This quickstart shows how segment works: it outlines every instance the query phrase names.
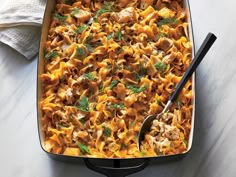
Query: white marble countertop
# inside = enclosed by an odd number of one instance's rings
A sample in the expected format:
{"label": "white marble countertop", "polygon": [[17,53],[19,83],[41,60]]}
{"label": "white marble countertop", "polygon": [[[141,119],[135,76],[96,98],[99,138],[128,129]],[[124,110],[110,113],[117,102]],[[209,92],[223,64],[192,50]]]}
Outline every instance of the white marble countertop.
{"label": "white marble countertop", "polygon": [[[208,32],[210,31],[216,34],[218,38],[211,51],[209,52],[197,71],[196,88],[196,115],[194,141],[192,149],[188,155],[183,159],[179,161],[165,164],[160,164],[152,160],[149,166],[145,170],[129,176],[168,177],[235,177],[236,173],[236,121],[235,117],[236,111],[235,103],[236,97],[236,40],[235,36],[236,30],[236,1],[232,0],[199,0],[197,1],[191,1],[192,18],[194,30],[195,43],[197,49]],[[0,152],[0,169],[2,177],[91,177],[104,176],[86,168],[83,163],[75,164],[71,164],[54,161],[48,158],[39,145],[36,116],[36,83],[37,57],[30,62],[26,61],[22,56],[4,44],[0,44]]]}

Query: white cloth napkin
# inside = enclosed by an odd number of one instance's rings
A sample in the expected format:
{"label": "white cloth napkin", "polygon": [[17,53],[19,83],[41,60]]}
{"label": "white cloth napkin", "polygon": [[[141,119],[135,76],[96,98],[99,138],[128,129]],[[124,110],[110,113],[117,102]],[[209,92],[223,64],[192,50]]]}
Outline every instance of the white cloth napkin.
{"label": "white cloth napkin", "polygon": [[41,27],[45,6],[47,0],[0,0],[1,5],[0,8],[0,41],[8,45],[13,48],[24,56],[28,59],[32,59],[36,55],[38,51],[39,43],[41,32]]}

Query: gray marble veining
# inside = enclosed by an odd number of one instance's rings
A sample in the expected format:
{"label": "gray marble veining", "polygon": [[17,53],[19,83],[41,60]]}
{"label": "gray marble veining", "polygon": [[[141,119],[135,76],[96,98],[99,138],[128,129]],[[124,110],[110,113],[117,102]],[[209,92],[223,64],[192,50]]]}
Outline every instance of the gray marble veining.
{"label": "gray marble veining", "polygon": [[[235,35],[236,29],[236,1],[232,0],[199,0],[190,2],[191,8],[196,49],[199,47],[206,34],[210,31],[217,35],[218,39],[202,63],[197,71],[196,78],[196,113],[194,139],[192,149],[186,157],[182,160],[163,164],[158,163],[153,159],[150,164],[145,170],[129,176],[169,177],[236,177],[236,108],[235,104],[236,96],[236,39]],[[5,177],[87,177],[103,176],[87,169],[83,163],[75,164],[69,164],[50,160],[41,149],[39,143],[37,130],[36,113],[36,80],[37,60],[36,58],[30,62],[25,60],[22,56],[4,44],[0,44],[0,152],[0,176]]]}

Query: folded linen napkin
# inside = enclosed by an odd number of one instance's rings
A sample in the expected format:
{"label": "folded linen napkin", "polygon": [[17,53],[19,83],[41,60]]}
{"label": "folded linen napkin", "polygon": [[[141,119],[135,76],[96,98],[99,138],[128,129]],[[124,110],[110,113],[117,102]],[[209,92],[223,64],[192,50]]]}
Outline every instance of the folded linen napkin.
{"label": "folded linen napkin", "polygon": [[39,42],[40,38],[40,31],[41,31],[40,27],[42,23],[43,16],[46,2],[46,0],[8,0],[6,1],[0,0],[1,5],[0,8],[0,41],[8,45],[13,48],[24,56],[28,59],[32,59],[32,57],[36,55],[38,51]]}

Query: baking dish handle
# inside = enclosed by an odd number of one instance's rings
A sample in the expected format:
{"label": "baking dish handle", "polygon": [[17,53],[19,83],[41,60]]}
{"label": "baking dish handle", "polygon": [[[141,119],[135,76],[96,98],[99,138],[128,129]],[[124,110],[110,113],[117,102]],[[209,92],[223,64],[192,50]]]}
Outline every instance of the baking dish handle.
{"label": "baking dish handle", "polygon": [[148,159],[143,159],[143,162],[140,164],[136,166],[128,167],[120,167],[120,160],[118,159],[114,159],[114,167],[97,166],[97,165],[92,164],[90,160],[87,157],[84,161],[87,167],[88,168],[99,173],[106,175],[108,177],[124,177],[131,174],[135,173],[144,169],[145,169],[148,164],[150,160],[147,158]]}

